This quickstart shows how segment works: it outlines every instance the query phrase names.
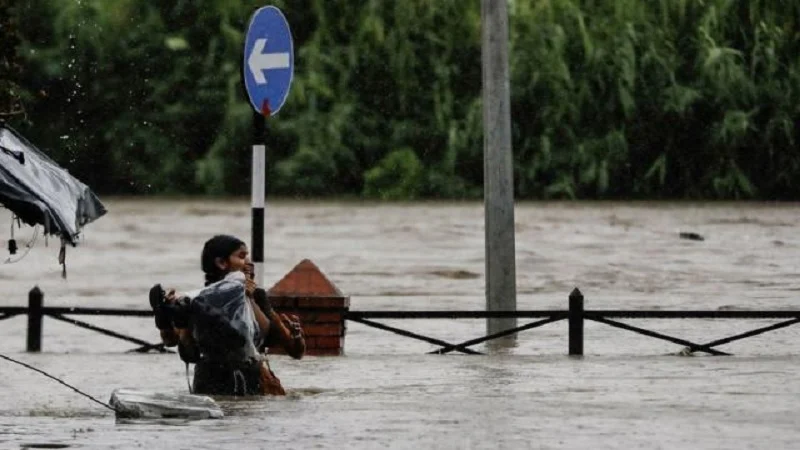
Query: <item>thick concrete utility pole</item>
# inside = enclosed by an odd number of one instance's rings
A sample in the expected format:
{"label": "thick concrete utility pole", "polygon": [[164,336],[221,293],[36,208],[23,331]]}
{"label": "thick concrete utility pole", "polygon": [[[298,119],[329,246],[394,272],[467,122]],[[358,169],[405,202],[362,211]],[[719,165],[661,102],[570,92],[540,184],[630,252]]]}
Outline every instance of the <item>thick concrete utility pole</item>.
{"label": "thick concrete utility pole", "polygon": [[[511,140],[510,93],[508,46],[509,41],[507,0],[481,0],[482,40],[482,76],[484,143],[485,254],[486,258],[486,311],[516,311],[516,294],[513,161]],[[490,334],[517,327],[517,318],[488,318],[486,332]]]}

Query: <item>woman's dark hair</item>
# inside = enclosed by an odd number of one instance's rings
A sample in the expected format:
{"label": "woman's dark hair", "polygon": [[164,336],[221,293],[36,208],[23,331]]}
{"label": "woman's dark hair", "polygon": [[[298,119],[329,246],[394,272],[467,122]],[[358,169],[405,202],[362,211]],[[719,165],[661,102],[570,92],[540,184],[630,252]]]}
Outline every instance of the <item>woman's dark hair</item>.
{"label": "woman's dark hair", "polygon": [[228,235],[216,235],[207,241],[204,245],[201,256],[201,267],[205,275],[205,286],[221,280],[227,274],[219,268],[216,263],[217,258],[227,259],[232,254],[242,247],[245,243],[236,237]]}

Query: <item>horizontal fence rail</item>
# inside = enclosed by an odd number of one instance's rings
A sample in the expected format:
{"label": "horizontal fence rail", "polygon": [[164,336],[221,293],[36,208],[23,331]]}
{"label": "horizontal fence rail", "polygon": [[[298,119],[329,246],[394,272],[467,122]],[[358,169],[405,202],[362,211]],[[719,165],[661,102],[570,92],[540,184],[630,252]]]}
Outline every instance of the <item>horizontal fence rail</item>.
{"label": "horizontal fence rail", "polygon": [[345,317],[350,320],[365,319],[470,319],[493,318],[533,318],[556,317],[563,319],[567,317],[568,312],[564,310],[496,311],[438,311],[434,310],[428,311],[420,310],[398,311],[375,310],[371,311],[367,310],[359,311],[350,310],[345,312]]}
{"label": "horizontal fence rail", "polygon": [[[737,310],[733,311],[701,310],[650,310],[599,310],[593,309],[584,311],[585,318],[594,317],[644,319],[784,319],[800,317],[800,310],[756,311]],[[530,310],[508,311],[463,311],[411,310],[407,311],[365,310],[356,311],[350,310],[345,313],[347,319],[453,319],[510,318],[533,318],[556,317],[563,319],[569,316],[569,310]]]}
{"label": "horizontal fence rail", "polygon": [[[44,314],[51,315],[85,315],[110,316],[152,317],[154,314],[152,310],[138,310],[110,308],[64,307],[42,307],[41,310]],[[0,307],[0,315],[5,314],[13,315],[28,314],[30,308],[26,307]]]}
{"label": "horizontal fence rail", "polygon": [[[630,310],[612,309],[584,310],[584,296],[577,288],[570,293],[566,310],[475,311],[417,310],[396,311],[380,310],[350,310],[346,308],[304,308],[305,313],[339,312],[347,320],[406,337],[423,341],[440,347],[429,354],[447,354],[455,351],[467,354],[482,354],[470,347],[564,320],[568,321],[568,354],[574,356],[583,355],[585,321],[592,321],[683,346],[682,354],[690,354],[699,351],[719,356],[731,354],[715,349],[715,347],[791,326],[800,323],[800,310]],[[145,352],[152,350],[171,353],[162,343],[152,343],[111,330],[66,316],[71,315],[138,317],[153,317],[153,311],[112,308],[72,307],[44,307],[43,302],[43,293],[36,287],[29,292],[28,307],[0,307],[0,321],[27,314],[28,323],[27,338],[27,352],[37,352],[41,350],[42,320],[44,316],[139,345],[132,351]],[[743,320],[764,319],[781,319],[781,322],[761,327],[731,336],[702,343],[698,343],[624,323],[613,319],[735,319]],[[414,319],[480,319],[513,317],[538,320],[507,330],[458,343],[452,343],[375,321],[379,320]]]}

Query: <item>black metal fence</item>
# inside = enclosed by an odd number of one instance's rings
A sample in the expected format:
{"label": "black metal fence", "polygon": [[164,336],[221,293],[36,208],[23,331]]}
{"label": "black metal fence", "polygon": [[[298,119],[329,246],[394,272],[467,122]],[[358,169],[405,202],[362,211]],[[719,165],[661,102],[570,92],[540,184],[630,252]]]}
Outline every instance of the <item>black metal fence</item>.
{"label": "black metal fence", "polygon": [[121,316],[140,317],[152,317],[154,313],[150,310],[138,310],[68,307],[44,307],[44,294],[37,286],[29,292],[28,307],[0,307],[0,321],[24,314],[28,315],[26,351],[31,352],[40,352],[42,345],[42,323],[45,316],[112,337],[134,343],[138,345],[133,351],[145,353],[151,350],[172,353],[161,343],[152,343],[72,318],[65,315]]}
{"label": "black metal fence", "polygon": [[[673,310],[585,310],[583,294],[576,288],[569,294],[567,310],[472,311],[356,311],[339,308],[320,308],[312,311],[342,313],[347,320],[440,346],[430,354],[444,354],[456,351],[468,354],[482,354],[470,347],[563,320],[568,321],[568,355],[579,356],[584,355],[584,321],[593,321],[683,346],[683,353],[705,352],[714,355],[730,355],[715,348],[722,345],[790,326],[800,322],[800,310],[763,311]],[[41,351],[42,339],[42,321],[45,316],[116,338],[137,344],[136,352],[171,352],[161,343],[151,343],[66,316],[75,315],[153,317],[152,310],[135,310],[100,308],[44,307],[44,293],[37,286],[29,292],[28,307],[0,307],[0,321],[23,314],[28,316],[26,351],[35,352]],[[536,320],[515,328],[458,343],[452,343],[377,322],[373,319],[472,319],[513,317]],[[613,319],[780,319],[780,322],[704,343],[698,343],[624,323]]]}

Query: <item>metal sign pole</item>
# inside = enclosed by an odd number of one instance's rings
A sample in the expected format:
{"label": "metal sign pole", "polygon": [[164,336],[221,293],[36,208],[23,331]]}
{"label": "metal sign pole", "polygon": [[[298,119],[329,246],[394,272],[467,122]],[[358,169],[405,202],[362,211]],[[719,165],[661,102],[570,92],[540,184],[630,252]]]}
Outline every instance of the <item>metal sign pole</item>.
{"label": "metal sign pole", "polygon": [[259,113],[253,112],[253,129],[252,164],[251,215],[252,219],[251,226],[251,255],[254,266],[254,280],[259,286],[263,286],[264,278],[264,248],[265,226],[265,200],[266,156],[265,139],[266,117]]}
{"label": "metal sign pole", "polygon": [[254,280],[261,287],[264,282],[264,257],[266,173],[266,150],[265,146],[266,120],[277,113],[285,103],[292,82],[294,65],[294,55],[293,40],[288,22],[282,12],[274,6],[265,6],[254,11],[247,28],[242,63],[242,79],[250,103],[254,110],[253,117],[252,176],[251,198],[252,216],[251,256],[254,266]]}

